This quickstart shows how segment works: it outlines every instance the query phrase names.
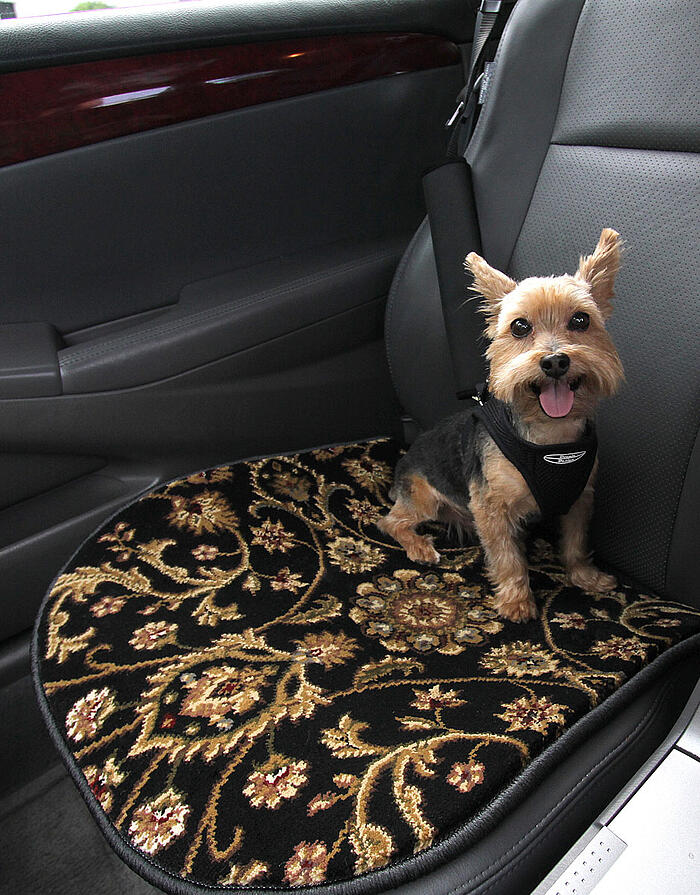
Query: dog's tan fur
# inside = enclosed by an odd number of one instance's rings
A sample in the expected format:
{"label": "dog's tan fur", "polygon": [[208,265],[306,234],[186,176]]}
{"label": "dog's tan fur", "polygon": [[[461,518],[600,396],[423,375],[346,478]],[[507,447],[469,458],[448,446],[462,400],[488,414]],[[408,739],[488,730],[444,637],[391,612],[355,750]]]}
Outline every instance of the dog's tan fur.
{"label": "dog's tan fur", "polygon": [[437,519],[459,529],[473,528],[473,524],[469,512],[456,504],[429,484],[423,476],[413,475],[410,479],[409,499],[399,497],[390,513],[377,523],[380,529],[395,539],[406,551],[408,556],[412,561],[436,563],[440,561],[440,554],[435,550],[431,537],[417,534],[415,527],[422,522]]}
{"label": "dog's tan fur", "polygon": [[[483,297],[482,310],[486,318],[485,333],[490,343],[486,354],[490,367],[489,390],[494,396],[510,405],[520,436],[538,444],[566,443],[578,440],[588,420],[593,418],[598,399],[614,394],[623,378],[622,364],[604,324],[612,311],[613,287],[620,260],[620,238],[614,230],[604,229],[593,254],[581,258],[574,276],[532,277],[517,283],[472,252],[464,263],[474,276],[473,290]],[[420,522],[441,518],[466,527],[472,520],[485,551],[488,572],[494,586],[495,607],[502,616],[520,622],[537,615],[529,584],[527,562],[521,538],[522,522],[539,508],[522,476],[488,437],[481,459],[483,476],[469,481],[469,506],[459,506],[435,488],[426,478],[414,472],[380,527],[404,546],[410,559],[423,562],[439,562],[439,556],[429,537],[416,534],[415,528]],[[561,555],[570,582],[590,591],[608,591],[616,585],[615,579],[592,566],[587,547],[587,531],[592,509],[597,463],[583,492],[561,523]],[[571,411],[563,418],[550,418],[544,413],[533,385],[543,378],[540,362],[544,356],[563,352],[570,358],[570,381],[581,378]],[[514,339],[510,326],[519,317],[533,324],[528,338]],[[586,331],[574,331],[568,326],[573,314],[585,311],[590,321]]]}

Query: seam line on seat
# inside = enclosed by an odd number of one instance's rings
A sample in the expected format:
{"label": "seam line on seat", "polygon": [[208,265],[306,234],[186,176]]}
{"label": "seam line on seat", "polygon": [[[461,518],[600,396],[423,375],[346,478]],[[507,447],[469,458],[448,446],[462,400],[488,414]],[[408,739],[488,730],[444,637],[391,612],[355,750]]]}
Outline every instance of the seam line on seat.
{"label": "seam line on seat", "polygon": [[668,541],[665,553],[663,571],[664,589],[665,591],[668,583],[668,573],[675,530],[677,522],[680,503],[692,456],[696,445],[700,436],[700,423],[698,423],[694,437],[690,443],[688,452],[682,475],[675,505],[675,509],[669,531]]}
{"label": "seam line on seat", "polygon": [[700,155],[700,150],[685,150],[668,148],[648,147],[622,146],[598,143],[589,143],[585,142],[579,143],[557,141],[551,140],[550,146],[559,146],[567,148],[602,149],[608,149],[621,151],[655,153],[672,153],[680,155],[696,156]]}
{"label": "seam line on seat", "polygon": [[535,179],[527,207],[523,216],[516,236],[513,242],[505,269],[509,270],[513,256],[531,208],[548,154],[552,144],[552,138],[556,130],[557,122],[559,118],[563,88],[566,78],[572,49],[576,39],[582,16],[588,0],[583,0],[575,26],[573,30],[561,79],[557,101],[557,108],[552,123],[547,147],[542,158],[538,174]]}

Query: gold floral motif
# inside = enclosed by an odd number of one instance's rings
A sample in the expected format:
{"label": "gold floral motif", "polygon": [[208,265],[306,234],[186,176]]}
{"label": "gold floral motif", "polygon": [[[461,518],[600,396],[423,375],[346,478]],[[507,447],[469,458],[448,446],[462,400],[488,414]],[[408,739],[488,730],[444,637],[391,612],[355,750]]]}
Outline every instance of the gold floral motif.
{"label": "gold floral motif", "polygon": [[495,715],[508,723],[507,731],[528,730],[533,730],[543,734],[547,733],[549,726],[554,725],[564,726],[566,706],[550,701],[547,697],[530,695],[521,697],[501,707],[504,709],[503,713]]}
{"label": "gold floral motif", "polygon": [[330,542],[328,546],[328,555],[331,563],[340,567],[342,571],[351,574],[369,571],[381,563],[385,558],[383,552],[378,548],[364,541],[348,537],[339,537]]}
{"label": "gold floral motif", "polygon": [[351,476],[357,482],[368,491],[376,495],[381,493],[383,489],[387,488],[392,478],[392,470],[386,463],[372,458],[367,450],[360,458],[349,458],[342,461],[342,465]]}
{"label": "gold floral motif", "polygon": [[69,737],[76,742],[94,738],[106,720],[116,709],[114,692],[109,688],[105,687],[100,689],[92,689],[83,697],[77,700],[68,713],[66,719],[66,730]]}
{"label": "gold floral motif", "polygon": [[235,667],[227,665],[206,669],[200,677],[185,681],[184,686],[189,692],[183,701],[179,713],[184,716],[206,718],[209,725],[214,725],[220,722],[230,714],[241,715],[249,711],[261,701],[263,689],[268,686],[278,669],[274,666],[264,666],[260,668]]}
{"label": "gold floral motif", "polygon": [[270,577],[270,585],[273,590],[280,591],[287,590],[294,593],[306,587],[308,583],[301,580],[301,574],[294,572],[288,567],[284,567],[278,571],[275,575]]}
{"label": "gold floral motif", "polygon": [[229,467],[218,467],[213,469],[201,471],[188,476],[186,480],[189,484],[199,485],[200,484],[204,485],[231,481],[233,477],[233,470]]}
{"label": "gold floral motif", "polygon": [[251,531],[254,536],[251,543],[262,547],[269,553],[276,551],[287,552],[294,544],[294,540],[291,534],[286,530],[281,522],[265,519],[259,527],[251,527]]}
{"label": "gold floral motif", "polygon": [[261,879],[269,874],[270,868],[268,864],[255,859],[253,859],[245,865],[236,864],[232,865],[227,875],[219,880],[220,885],[249,885],[256,881]]}
{"label": "gold floral motif", "polygon": [[206,562],[211,561],[219,555],[219,551],[216,546],[203,544],[192,550],[192,554],[194,558],[202,562]]}
{"label": "gold floral motif", "polygon": [[331,807],[337,802],[339,797],[338,794],[331,791],[316,794],[308,803],[307,808],[307,815],[312,816],[321,811],[326,810]]}
{"label": "gold floral motif", "polygon": [[312,454],[317,460],[324,461],[332,460],[344,453],[347,448],[343,445],[339,445],[326,448],[317,449],[311,452]]}
{"label": "gold floral motif", "polygon": [[393,840],[389,832],[384,828],[376,824],[368,823],[361,823],[356,826],[349,836],[350,841],[357,858],[355,865],[355,874],[358,875],[374,869],[383,867],[388,863],[395,848]]}
{"label": "gold floral motif", "polygon": [[537,646],[530,642],[518,641],[513,641],[502,646],[493,648],[479,661],[482,666],[495,674],[503,674],[512,676],[516,678],[531,677],[538,677],[551,673],[557,673],[559,666],[559,660],[550,652]]}
{"label": "gold floral motif", "polygon": [[438,651],[447,654],[458,654],[464,651],[466,644],[483,642],[487,635],[497,633],[504,627],[495,610],[482,606],[481,589],[466,585],[463,577],[453,572],[420,574],[417,570],[403,569],[394,572],[392,577],[379,576],[373,581],[359,585],[350,618],[360,625],[366,636],[377,637],[385,647],[394,652],[405,652],[412,649],[422,652]]}
{"label": "gold floral motif", "polygon": [[134,846],[152,855],[169,845],[176,839],[183,835],[191,809],[184,801],[182,795],[171,787],[154,799],[140,806],[134,811],[129,828],[129,835]]}
{"label": "gold floral motif", "polygon": [[93,794],[105,812],[109,812],[112,806],[113,798],[113,789],[125,779],[125,774],[121,773],[118,766],[113,757],[110,757],[102,767],[91,765],[84,768],[83,772]]}
{"label": "gold floral motif", "polygon": [[585,630],[587,625],[587,619],[579,612],[571,612],[565,613],[559,612],[552,616],[552,623],[559,625],[562,629],[572,629]]}
{"label": "gold floral motif", "polygon": [[180,529],[188,529],[196,535],[201,535],[206,532],[210,534],[222,530],[232,530],[238,526],[238,518],[231,508],[226,498],[218,491],[204,490],[192,497],[181,495],[170,496],[172,510],[167,518],[170,523]]}
{"label": "gold floral motif", "polygon": [[308,500],[312,484],[311,480],[306,476],[295,471],[287,469],[283,469],[279,463],[273,463],[271,468],[275,471],[270,477],[270,483],[272,487],[277,493],[290,498],[295,501],[304,502]]}
{"label": "gold floral motif", "polygon": [[148,623],[143,627],[136,630],[129,642],[135,650],[154,650],[159,649],[166,644],[175,644],[178,626],[174,623],[168,623],[164,621],[154,621]]}
{"label": "gold floral motif", "polygon": [[353,720],[348,713],[341,717],[336,727],[323,730],[321,741],[332,753],[338,759],[352,758],[380,754],[381,750],[363,741],[359,734],[368,727],[366,723]]}
{"label": "gold floral motif", "polygon": [[334,785],[340,789],[351,789],[356,787],[360,780],[354,775],[347,773],[335,774],[333,778]]}
{"label": "gold floral motif", "polygon": [[261,584],[259,577],[253,574],[247,576],[242,585],[243,589],[252,593],[256,593],[260,590]]}
{"label": "gold floral motif", "polygon": [[361,499],[349,498],[346,503],[348,509],[353,517],[360,526],[370,525],[376,523],[382,514],[382,509],[367,499]]}
{"label": "gold floral motif", "polygon": [[108,551],[117,555],[115,558],[117,562],[124,562],[132,556],[135,551],[128,545],[135,535],[135,530],[129,528],[125,522],[120,522],[115,527],[111,533],[107,533],[98,538],[98,543],[105,542],[109,544]]}
{"label": "gold floral motif", "polygon": [[466,793],[470,792],[475,787],[483,783],[485,774],[485,766],[480,762],[474,759],[464,762],[458,762],[453,764],[447,777],[447,782],[456,788],[459,792]]}
{"label": "gold floral motif", "polygon": [[307,634],[302,640],[295,641],[298,646],[297,657],[306,662],[323,664],[326,670],[335,665],[342,664],[353,657],[358,648],[357,641],[342,633],[334,634],[328,631]]}
{"label": "gold floral motif", "polygon": [[320,687],[309,682],[304,676],[303,669],[298,674],[298,689],[286,699],[284,707],[279,709],[277,718],[288,717],[292,722],[297,722],[303,718],[310,718],[314,716],[317,707],[331,704],[332,700],[328,698]]}
{"label": "gold floral motif", "polygon": [[459,697],[459,692],[451,689],[443,691],[438,683],[425,692],[414,688],[415,700],[410,704],[414,707],[424,711],[433,711],[436,709],[448,708],[465,705],[467,702]]}
{"label": "gold floral motif", "polygon": [[411,829],[415,840],[415,851],[419,851],[430,846],[437,832],[435,828],[427,819],[423,810],[423,795],[420,788],[408,783],[405,778],[406,770],[414,765],[414,756],[409,753],[404,752],[394,764],[392,777],[394,801],[404,819]]}
{"label": "gold floral motif", "polygon": [[126,603],[125,597],[113,597],[105,596],[90,607],[91,614],[99,618],[103,617],[110,614],[114,614],[120,611]]}
{"label": "gold floral motif", "polygon": [[631,661],[638,658],[646,658],[647,652],[647,646],[635,637],[629,637],[613,636],[604,641],[596,641],[591,647],[591,653],[598,656],[603,659],[621,659],[627,661]]}
{"label": "gold floral motif", "polygon": [[318,883],[325,881],[328,862],[326,844],[318,840],[310,843],[305,840],[297,845],[291,858],[285,863],[285,880],[293,887]]}
{"label": "gold floral motif", "polygon": [[307,772],[309,767],[307,761],[288,761],[279,756],[275,756],[260,768],[249,775],[246,786],[243,790],[243,794],[247,796],[252,806],[258,808],[277,809],[286,800],[295,798],[298,793],[308,782]]}
{"label": "gold floral motif", "polygon": [[121,514],[120,521],[86,545],[76,564],[57,580],[40,627],[42,681],[54,715],[65,718],[65,734],[94,797],[123,837],[174,874],[201,885],[293,887],[335,882],[408,858],[460,823],[465,800],[478,811],[492,797],[503,770],[491,771],[505,752],[512,766],[525,765],[537,754],[544,736],[552,737],[630,676],[629,659],[640,663],[682,637],[697,611],[622,590],[605,595],[576,595],[546,544],[535,545],[536,586],[543,619],[528,626],[528,640],[513,641],[494,610],[479,548],[438,545],[443,558],[436,569],[413,566],[401,551],[380,538],[373,525],[387,510],[393,455],[383,441],[225,467],[168,485]]}

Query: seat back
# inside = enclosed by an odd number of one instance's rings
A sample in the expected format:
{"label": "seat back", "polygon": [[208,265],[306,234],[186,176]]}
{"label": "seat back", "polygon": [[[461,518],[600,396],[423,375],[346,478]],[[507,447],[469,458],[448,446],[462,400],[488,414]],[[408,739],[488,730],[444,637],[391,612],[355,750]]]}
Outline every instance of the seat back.
{"label": "seat back", "polygon": [[[698,269],[700,265],[700,15],[683,0],[520,0],[504,32],[487,101],[466,155],[472,168],[484,257],[515,278],[575,271],[579,255],[592,251],[603,225],[618,229],[626,245],[610,328],[624,363],[627,381],[619,396],[600,405],[600,469],[592,536],[600,560],[653,591],[700,605],[700,447],[700,378]],[[456,408],[428,225],[424,222],[408,250],[394,280],[387,316],[387,350],[396,387],[404,408],[424,426]]]}

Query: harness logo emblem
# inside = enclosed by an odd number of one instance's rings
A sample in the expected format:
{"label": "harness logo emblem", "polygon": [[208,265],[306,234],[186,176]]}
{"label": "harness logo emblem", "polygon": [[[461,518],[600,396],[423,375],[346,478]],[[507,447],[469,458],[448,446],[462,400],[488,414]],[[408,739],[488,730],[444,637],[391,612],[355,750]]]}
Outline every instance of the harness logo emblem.
{"label": "harness logo emblem", "polygon": [[555,465],[561,465],[573,463],[579,460],[585,456],[587,452],[585,450],[571,453],[557,453],[544,455],[544,460]]}

